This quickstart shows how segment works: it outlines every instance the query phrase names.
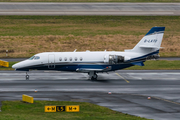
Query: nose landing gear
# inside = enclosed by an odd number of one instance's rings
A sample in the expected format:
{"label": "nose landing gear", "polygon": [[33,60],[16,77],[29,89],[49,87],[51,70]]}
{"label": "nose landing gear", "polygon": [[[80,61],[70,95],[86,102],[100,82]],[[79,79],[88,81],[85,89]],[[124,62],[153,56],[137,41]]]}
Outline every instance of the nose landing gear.
{"label": "nose landing gear", "polygon": [[28,79],[29,81],[29,76],[26,71],[26,77],[25,75],[27,81]]}

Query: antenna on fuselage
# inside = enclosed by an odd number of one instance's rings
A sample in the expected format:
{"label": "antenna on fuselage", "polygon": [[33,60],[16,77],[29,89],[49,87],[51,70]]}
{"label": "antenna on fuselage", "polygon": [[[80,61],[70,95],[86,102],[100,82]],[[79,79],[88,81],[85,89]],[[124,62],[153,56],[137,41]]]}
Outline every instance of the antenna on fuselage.
{"label": "antenna on fuselage", "polygon": [[76,52],[77,49],[76,49],[72,52]]}

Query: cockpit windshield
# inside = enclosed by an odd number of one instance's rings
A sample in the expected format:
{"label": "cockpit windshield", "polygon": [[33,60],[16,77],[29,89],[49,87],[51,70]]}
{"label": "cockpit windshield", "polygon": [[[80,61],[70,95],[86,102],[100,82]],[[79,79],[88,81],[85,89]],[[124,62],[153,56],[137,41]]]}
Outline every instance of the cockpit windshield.
{"label": "cockpit windshield", "polygon": [[33,60],[35,56],[31,56],[33,57],[29,58],[29,60]]}
{"label": "cockpit windshield", "polygon": [[41,58],[39,56],[35,56],[34,60],[37,60]]}
{"label": "cockpit windshield", "polygon": [[37,60],[41,58],[38,56],[31,56],[33,57],[29,58],[29,60],[34,60],[32,59]]}

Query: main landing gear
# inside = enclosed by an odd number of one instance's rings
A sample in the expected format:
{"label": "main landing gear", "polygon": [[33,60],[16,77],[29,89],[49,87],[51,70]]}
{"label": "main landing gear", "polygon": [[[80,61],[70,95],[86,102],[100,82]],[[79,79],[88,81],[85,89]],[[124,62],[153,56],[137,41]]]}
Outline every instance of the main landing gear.
{"label": "main landing gear", "polygon": [[26,71],[26,80],[29,80],[29,76]]}
{"label": "main landing gear", "polygon": [[90,79],[93,80],[97,80],[98,74],[97,76],[96,72],[89,72],[88,74]]}

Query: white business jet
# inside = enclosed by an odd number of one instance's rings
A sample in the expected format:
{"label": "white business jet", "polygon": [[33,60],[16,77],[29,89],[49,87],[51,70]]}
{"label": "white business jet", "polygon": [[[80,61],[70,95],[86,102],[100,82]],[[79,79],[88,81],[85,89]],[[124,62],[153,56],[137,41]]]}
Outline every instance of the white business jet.
{"label": "white business jet", "polygon": [[[144,66],[143,62],[144,62],[148,59],[154,59],[159,58],[159,55],[158,55],[161,44],[163,37],[165,27],[153,27],[140,41],[134,48],[129,50],[125,50],[124,52],[114,51],[88,51],[88,50],[84,52],[76,52],[76,50],[73,52],[46,52],[37,54],[28,59],[18,63],[11,67],[18,71],[40,70],[47,70],[66,71],[77,72],[88,73],[89,76],[91,80],[96,80],[98,76],[97,73],[101,73],[106,72],[118,70],[133,66],[135,65]],[[29,79],[29,76],[26,71],[26,79]]]}

